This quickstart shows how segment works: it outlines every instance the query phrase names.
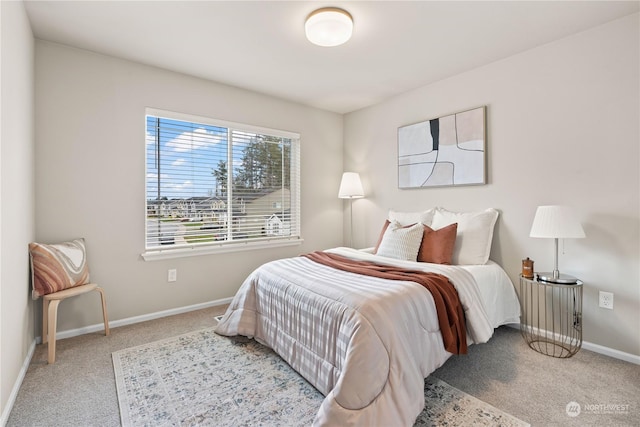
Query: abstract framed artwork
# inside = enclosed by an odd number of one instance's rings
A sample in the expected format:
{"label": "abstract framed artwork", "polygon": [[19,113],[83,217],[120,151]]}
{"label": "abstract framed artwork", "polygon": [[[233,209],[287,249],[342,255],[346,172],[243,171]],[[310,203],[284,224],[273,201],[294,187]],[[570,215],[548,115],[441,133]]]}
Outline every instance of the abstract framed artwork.
{"label": "abstract framed artwork", "polygon": [[486,183],[486,151],[485,106],[405,126],[398,128],[398,185],[400,189],[445,186],[480,185]]}

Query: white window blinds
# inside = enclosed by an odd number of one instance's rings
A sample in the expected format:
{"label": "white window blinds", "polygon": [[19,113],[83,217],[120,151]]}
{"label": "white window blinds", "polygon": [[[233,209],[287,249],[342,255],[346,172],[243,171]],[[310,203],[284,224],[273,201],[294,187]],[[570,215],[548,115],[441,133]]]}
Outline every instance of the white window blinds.
{"label": "white window blinds", "polygon": [[192,247],[237,245],[258,241],[265,243],[300,238],[299,141],[298,134],[155,110],[148,110],[146,117],[146,251],[158,251]]}

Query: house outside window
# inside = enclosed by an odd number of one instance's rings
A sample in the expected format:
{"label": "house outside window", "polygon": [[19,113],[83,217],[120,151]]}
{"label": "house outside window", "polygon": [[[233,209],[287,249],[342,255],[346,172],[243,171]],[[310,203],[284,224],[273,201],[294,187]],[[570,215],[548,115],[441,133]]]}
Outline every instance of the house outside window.
{"label": "house outside window", "polygon": [[300,135],[295,133],[152,109],[146,109],[146,225],[144,258],[148,259],[296,244],[301,243],[300,226],[299,153]]}

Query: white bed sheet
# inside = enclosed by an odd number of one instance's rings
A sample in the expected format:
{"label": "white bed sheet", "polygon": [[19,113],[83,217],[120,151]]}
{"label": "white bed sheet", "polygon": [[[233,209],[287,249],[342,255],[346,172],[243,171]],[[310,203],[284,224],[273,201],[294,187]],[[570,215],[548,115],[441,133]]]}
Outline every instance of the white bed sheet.
{"label": "white bed sheet", "polygon": [[472,274],[476,281],[486,310],[487,315],[494,329],[502,325],[513,323],[519,323],[520,313],[520,308],[518,299],[513,284],[504,269],[490,259],[486,265],[465,265],[459,266]]}
{"label": "white bed sheet", "polygon": [[[469,272],[474,278],[478,286],[487,316],[494,329],[502,325],[514,323],[518,324],[520,319],[520,307],[514,285],[505,271],[500,265],[490,259],[485,265],[460,265],[456,266]],[[390,260],[373,254],[374,248],[372,247],[355,251],[368,255],[360,258],[375,262],[397,264],[397,260]],[[432,267],[438,264],[434,264],[406,261],[401,261],[403,267],[419,270],[433,271]],[[336,248],[335,250],[348,253],[355,250],[347,248]]]}

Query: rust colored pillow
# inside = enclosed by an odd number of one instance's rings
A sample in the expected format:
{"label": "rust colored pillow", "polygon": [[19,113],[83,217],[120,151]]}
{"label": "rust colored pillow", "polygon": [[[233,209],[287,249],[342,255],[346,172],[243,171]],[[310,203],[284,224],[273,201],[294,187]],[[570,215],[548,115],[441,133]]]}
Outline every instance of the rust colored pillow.
{"label": "rust colored pillow", "polygon": [[424,225],[424,232],[422,241],[417,260],[419,262],[424,262],[442,264],[451,264],[456,238],[457,228],[457,223],[454,223],[437,230],[434,230],[428,226]]}
{"label": "rust colored pillow", "polygon": [[29,243],[29,250],[32,273],[32,298],[36,299],[40,296],[89,283],[89,270],[86,258],[86,252],[84,239],[77,239],[72,241],[56,244]]}

